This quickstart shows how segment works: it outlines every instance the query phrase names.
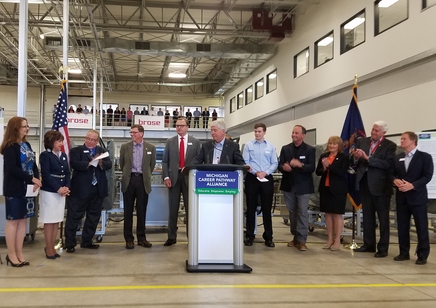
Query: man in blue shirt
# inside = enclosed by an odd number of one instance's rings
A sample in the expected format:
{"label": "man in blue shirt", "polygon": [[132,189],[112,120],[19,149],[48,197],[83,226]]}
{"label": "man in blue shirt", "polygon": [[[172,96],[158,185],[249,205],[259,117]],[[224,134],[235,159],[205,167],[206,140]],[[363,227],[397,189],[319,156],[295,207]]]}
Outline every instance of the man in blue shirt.
{"label": "man in blue shirt", "polygon": [[258,200],[260,196],[264,229],[263,238],[267,247],[275,247],[273,240],[273,234],[271,213],[274,189],[274,183],[272,173],[277,169],[278,163],[277,155],[274,145],[266,141],[264,137],[266,133],[266,125],[262,123],[255,123],[254,130],[255,140],[249,142],[244,146],[243,157],[247,165],[251,166],[251,170],[247,173],[245,181],[245,187],[247,211],[246,226],[246,235],[245,246],[253,246],[254,234],[256,219],[256,209],[258,205]]}

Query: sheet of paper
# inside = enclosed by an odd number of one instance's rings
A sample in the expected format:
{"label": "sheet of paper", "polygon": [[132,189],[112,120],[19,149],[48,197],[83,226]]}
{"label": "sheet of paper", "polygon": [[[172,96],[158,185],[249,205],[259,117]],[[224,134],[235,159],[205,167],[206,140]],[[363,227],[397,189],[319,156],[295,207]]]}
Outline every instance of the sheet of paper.
{"label": "sheet of paper", "polygon": [[269,180],[265,178],[261,178],[257,177],[257,180],[261,182],[268,182]]}
{"label": "sheet of paper", "polygon": [[34,185],[32,184],[28,184],[27,186],[26,197],[36,197],[38,195],[39,191],[39,189],[37,189],[34,193],[33,190]]}
{"label": "sheet of paper", "polygon": [[104,152],[106,153],[103,153],[95,157],[94,158],[90,163],[92,166],[97,167],[98,163],[99,160],[104,158],[109,157],[109,152]]}

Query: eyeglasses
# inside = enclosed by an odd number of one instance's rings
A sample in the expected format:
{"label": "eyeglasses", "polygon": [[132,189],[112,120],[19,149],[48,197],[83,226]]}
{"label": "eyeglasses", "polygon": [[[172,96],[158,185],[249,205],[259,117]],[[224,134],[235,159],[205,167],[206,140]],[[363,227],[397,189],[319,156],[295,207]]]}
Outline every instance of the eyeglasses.
{"label": "eyeglasses", "polygon": [[189,125],[176,125],[176,129],[177,128],[188,126]]}
{"label": "eyeglasses", "polygon": [[85,137],[86,141],[96,142],[99,140],[97,139],[86,137],[86,139]]}
{"label": "eyeglasses", "polygon": [[131,131],[130,134],[132,135],[134,135],[141,132],[138,131],[138,132]]}

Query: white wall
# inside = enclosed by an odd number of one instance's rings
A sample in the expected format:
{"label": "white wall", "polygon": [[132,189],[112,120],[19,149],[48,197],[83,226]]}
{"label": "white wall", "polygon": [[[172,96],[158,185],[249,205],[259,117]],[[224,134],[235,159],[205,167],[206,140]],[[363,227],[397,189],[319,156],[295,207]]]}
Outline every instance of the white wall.
{"label": "white wall", "polygon": [[[421,12],[421,1],[409,0],[409,19],[374,38],[373,6],[375,1],[369,0],[352,1],[346,0],[330,0],[311,7],[305,14],[298,17],[296,21],[296,29],[290,40],[279,45],[276,55],[252,75],[226,95],[226,122],[230,128],[253,119],[260,121],[264,115],[272,113],[278,109],[282,109],[307,102],[327,94],[334,89],[341,88],[345,85],[350,88],[350,95],[343,107],[321,112],[315,110],[311,115],[268,127],[267,138],[279,148],[290,141],[290,135],[293,125],[298,124],[304,125],[308,129],[317,129],[317,143],[324,143],[330,135],[340,134],[351,97],[351,88],[353,77],[357,73],[362,84],[367,80],[372,79],[372,84],[377,85],[377,78],[388,78],[388,83],[395,84],[395,73],[390,77],[383,76],[383,71],[396,66],[400,66],[404,63],[411,63],[426,53],[435,62],[436,48],[436,32],[431,29],[436,29],[436,6]],[[436,71],[426,82],[379,95],[360,101],[359,106],[367,133],[375,120],[384,119],[390,126],[389,133],[399,133],[406,130],[419,131],[425,129],[436,128],[434,121],[436,94]],[[278,72],[278,83],[277,90],[231,114],[228,113],[228,103],[232,97],[276,68]],[[340,56],[340,24],[363,9],[366,8],[366,42]],[[314,42],[333,29],[334,31],[334,59],[314,70],[313,66]],[[293,78],[293,57],[299,52],[309,46],[311,56],[309,73],[296,79]],[[241,136],[241,143],[253,138],[252,132]]]}

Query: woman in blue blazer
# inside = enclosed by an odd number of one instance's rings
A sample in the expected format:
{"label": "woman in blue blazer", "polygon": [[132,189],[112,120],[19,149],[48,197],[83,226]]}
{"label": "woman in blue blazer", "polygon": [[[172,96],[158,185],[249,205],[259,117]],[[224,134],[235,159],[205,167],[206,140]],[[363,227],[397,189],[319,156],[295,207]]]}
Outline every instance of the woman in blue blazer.
{"label": "woman in blue blazer", "polygon": [[44,136],[44,146],[46,150],[40,154],[40,163],[42,180],[41,197],[40,212],[39,221],[44,223],[44,234],[46,246],[44,249],[47,259],[55,259],[60,256],[55,249],[55,242],[59,226],[59,222],[63,221],[65,208],[65,197],[70,193],[70,171],[67,157],[65,153],[61,152],[64,138],[62,134],[58,131],[48,131]]}
{"label": "woman in blue blazer", "polygon": [[33,198],[26,198],[27,184],[33,184],[33,192],[41,187],[38,169],[35,162],[35,154],[32,149],[26,138],[29,128],[27,120],[22,117],[13,117],[8,122],[2,143],[0,148],[0,152],[4,157],[4,183],[3,192],[6,202],[6,214],[5,235],[8,252],[6,259],[8,266],[9,262],[13,267],[20,267],[30,265],[25,259],[22,251],[23,245],[23,241],[26,231],[26,218],[35,212],[29,213],[28,204],[32,203]]}
{"label": "woman in blue blazer", "polygon": [[344,148],[342,139],[337,136],[331,136],[328,141],[326,152],[320,156],[316,170],[316,174],[322,177],[319,184],[320,202],[320,211],[325,213],[325,221],[328,234],[328,239],[327,244],[322,248],[333,250],[339,250],[341,237],[343,226],[343,215],[345,211],[346,197],[348,189],[346,177],[349,164],[348,158],[344,153]]}

